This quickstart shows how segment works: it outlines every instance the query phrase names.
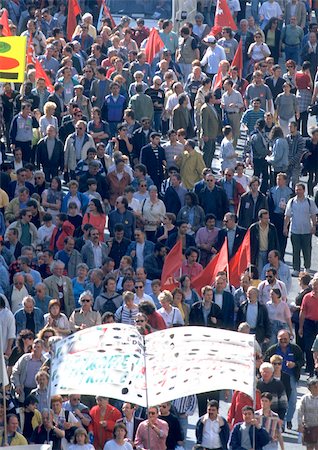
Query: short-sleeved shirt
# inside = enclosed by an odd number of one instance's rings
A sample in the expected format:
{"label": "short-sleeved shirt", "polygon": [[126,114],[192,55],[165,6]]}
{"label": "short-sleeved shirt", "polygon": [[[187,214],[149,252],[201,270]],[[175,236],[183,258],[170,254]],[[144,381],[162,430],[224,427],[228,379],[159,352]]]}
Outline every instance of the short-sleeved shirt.
{"label": "short-sleeved shirt", "polygon": [[303,301],[301,306],[301,310],[304,314],[306,319],[312,320],[314,321],[318,321],[318,297],[315,296],[314,292],[310,292],[304,296]]}
{"label": "short-sleeved shirt", "polygon": [[314,201],[308,197],[301,199],[294,197],[288,201],[286,208],[285,215],[291,218],[291,233],[296,234],[311,234],[311,216],[318,213],[318,209]]}

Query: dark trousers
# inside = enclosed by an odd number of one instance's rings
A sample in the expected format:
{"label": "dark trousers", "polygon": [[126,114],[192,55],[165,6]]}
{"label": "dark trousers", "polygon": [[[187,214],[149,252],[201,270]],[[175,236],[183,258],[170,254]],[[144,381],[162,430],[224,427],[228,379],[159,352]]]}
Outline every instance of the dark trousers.
{"label": "dark trousers", "polygon": [[25,142],[17,141],[16,140],[15,147],[17,148],[21,148],[22,152],[22,159],[27,162],[34,162],[34,158],[35,160],[32,150],[32,142],[30,141]]}
{"label": "dark trousers", "polygon": [[311,266],[311,262],[312,240],[312,234],[297,234],[291,233],[291,239],[293,250],[293,269],[300,272],[301,261],[300,254],[302,250],[304,261],[304,265],[307,270],[309,270]]}
{"label": "dark trousers", "polygon": [[47,167],[43,167],[43,169],[45,176],[45,180],[48,182],[50,182],[53,177],[58,176],[58,167],[50,166],[50,165]]}
{"label": "dark trousers", "polygon": [[298,129],[303,137],[309,137],[307,129],[308,125],[308,112],[306,111],[300,113],[299,120],[297,121],[298,127]]}
{"label": "dark trousers", "polygon": [[273,213],[271,216],[271,222],[275,225],[279,239],[280,247],[279,249],[281,254],[281,258],[284,259],[285,252],[288,238],[283,234],[284,222],[284,216],[283,214]]}
{"label": "dark trousers", "polygon": [[262,180],[260,190],[262,193],[266,194],[268,187],[269,175],[268,164],[266,160],[264,159],[255,159],[257,158],[253,159],[254,171],[254,176],[260,177],[261,174],[262,176]]}
{"label": "dark trousers", "polygon": [[203,144],[203,158],[207,168],[211,168],[213,159],[214,158],[215,148],[216,147],[215,140],[209,138],[209,140]]}
{"label": "dark trousers", "polygon": [[314,376],[314,365],[313,354],[311,350],[314,341],[318,333],[318,322],[313,320],[305,319],[304,324],[303,331],[304,339],[304,343],[306,358],[306,365],[310,376]]}
{"label": "dark trousers", "polygon": [[316,170],[309,170],[308,185],[308,195],[313,196],[313,188],[317,185],[318,181],[318,168],[314,169]]}

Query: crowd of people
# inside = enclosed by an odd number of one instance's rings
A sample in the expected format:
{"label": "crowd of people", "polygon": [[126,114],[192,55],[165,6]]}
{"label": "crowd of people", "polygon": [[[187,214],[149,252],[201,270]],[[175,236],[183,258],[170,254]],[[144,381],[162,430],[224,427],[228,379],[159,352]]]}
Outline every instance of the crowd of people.
{"label": "crowd of people", "polygon": [[[284,449],[283,430],[292,430],[301,368],[307,372],[309,393],[302,397],[298,413],[298,429],[308,450],[318,447],[318,276],[312,268],[312,237],[316,234],[318,197],[314,190],[318,182],[318,128],[308,128],[308,116],[317,112],[318,81],[316,71],[318,62],[317,27],[309,3],[302,0],[251,2],[251,16],[246,15],[246,0],[226,0],[238,31],[225,26],[219,33],[211,34],[216,6],[212,0],[201,1],[193,23],[185,22],[176,33],[171,20],[158,19],[157,30],[164,48],[149,62],[146,55],[150,31],[142,17],[133,22],[125,15],[115,27],[110,17],[103,18],[99,27],[91,2],[79,1],[84,13],[70,40],[66,38],[67,8],[61,1],[5,0],[11,34],[26,36],[53,86],[53,93],[31,63],[27,67],[25,83],[2,83],[0,92],[3,129],[0,151],[0,333],[10,383],[6,398],[0,399],[0,444],[18,445],[53,441],[53,450],[180,449],[186,444],[188,417],[198,409],[200,418],[196,426],[197,449]],[[227,418],[219,416],[219,392],[210,391],[145,408],[99,395],[94,399],[77,395],[49,397],[50,360],[55,342],[88,327],[115,322],[136,326],[142,335],[181,325],[221,328],[255,335],[255,352],[257,371],[256,402],[241,392],[234,392]],[[236,286],[231,285],[227,271],[220,271],[211,284],[196,290],[191,283],[220,251],[227,238],[229,262],[238,252],[248,229],[250,237],[251,260]],[[167,253],[181,240],[183,257],[180,273],[170,275],[176,285],[171,292],[162,285],[161,277]],[[299,294],[295,300],[290,298],[292,276],[299,279]],[[288,238],[292,247],[292,271],[284,260]],[[232,64],[238,48],[242,48],[242,66]],[[164,2],[158,1],[157,10],[164,9]],[[245,141],[243,154],[237,142]]]}

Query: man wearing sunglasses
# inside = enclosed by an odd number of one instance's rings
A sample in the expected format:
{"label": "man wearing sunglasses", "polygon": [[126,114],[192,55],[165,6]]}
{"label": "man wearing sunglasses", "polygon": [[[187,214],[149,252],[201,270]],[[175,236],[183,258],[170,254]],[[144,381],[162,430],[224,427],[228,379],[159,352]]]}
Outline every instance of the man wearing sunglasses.
{"label": "man wearing sunglasses", "polygon": [[137,450],[148,449],[150,448],[158,450],[166,450],[166,439],[168,435],[169,426],[165,421],[158,418],[159,412],[159,408],[156,406],[148,408],[148,418],[139,425],[136,433],[135,444]]}
{"label": "man wearing sunglasses", "polygon": [[[80,295],[79,300],[81,307],[74,310],[71,315],[69,320],[70,322],[71,330],[74,332],[82,330],[89,327],[95,326],[101,324],[101,316],[99,312],[92,309],[93,303],[93,296],[90,291],[86,290]],[[83,424],[83,425],[88,426],[89,423],[83,422],[79,413],[79,417]]]}

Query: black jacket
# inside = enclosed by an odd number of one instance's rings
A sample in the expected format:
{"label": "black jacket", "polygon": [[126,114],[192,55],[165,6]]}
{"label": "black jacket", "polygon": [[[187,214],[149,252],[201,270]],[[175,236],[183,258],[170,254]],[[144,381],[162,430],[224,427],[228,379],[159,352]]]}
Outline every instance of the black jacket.
{"label": "black jacket", "polygon": [[285,79],[284,79],[281,77],[279,77],[275,85],[274,86],[274,81],[273,77],[267,77],[265,80],[265,84],[270,88],[274,101],[278,95],[279,94],[283,92],[283,84],[285,83]]}
{"label": "black jacket", "polygon": [[132,137],[133,153],[133,157],[139,159],[141,150],[142,148],[150,143],[150,134],[154,131],[151,127],[147,136],[144,132],[142,126],[134,131]]}
{"label": "black jacket", "polygon": [[[232,253],[233,254],[229,255],[229,259],[234,255],[235,255],[240,246],[241,245],[247,230],[244,228],[236,225],[236,229]],[[224,228],[219,231],[217,241],[215,245],[214,246],[218,252],[219,252],[224,242],[225,238],[226,236],[227,238],[227,230]]]}
{"label": "black jacket", "polygon": [[169,186],[166,191],[164,196],[163,201],[166,207],[166,211],[170,213],[174,213],[177,216],[180,210],[183,205],[181,205],[180,199],[175,189],[171,186]]}
{"label": "black jacket", "polygon": [[165,155],[165,151],[160,145],[158,148],[158,159],[156,156],[150,143],[142,148],[140,158],[140,162],[146,166],[148,174],[154,182],[158,189],[158,192],[160,192],[161,184],[164,178],[164,172],[163,163],[166,159]]}
{"label": "black jacket", "polygon": [[268,206],[267,197],[263,193],[259,192],[254,211],[254,204],[251,192],[247,192],[241,196],[240,201],[238,215],[238,222],[241,227],[248,228],[250,227],[250,225],[258,221],[258,212],[262,209],[268,210]]}
{"label": "black jacket", "polygon": [[[222,311],[223,319],[223,323],[222,328],[231,330],[234,329],[234,297],[231,293],[227,291],[223,291],[222,295],[223,299],[221,311]],[[213,302],[215,302],[215,290],[213,290]]]}
{"label": "black jacket", "polygon": [[[250,236],[251,258],[251,263],[257,266],[258,257],[259,253],[260,237],[259,231],[260,227],[259,222],[250,225]],[[268,242],[268,252],[272,250],[279,250],[280,246],[277,233],[276,228],[272,223],[269,223]]]}
{"label": "black jacket", "polygon": [[[295,369],[294,367],[295,375],[296,379],[299,380],[300,376],[301,368],[303,366],[304,362],[304,357],[303,352],[299,346],[295,344],[289,343],[289,351],[286,357],[288,361],[288,354],[291,354],[293,356],[293,360],[295,363]],[[266,351],[263,358],[267,363],[270,359],[270,357],[277,353],[277,348],[279,348],[279,344],[274,344],[266,350]]]}
{"label": "black jacket", "polygon": [[211,191],[206,185],[199,193],[198,198],[199,196],[199,201],[200,205],[204,210],[205,214],[213,213],[216,216],[217,220],[223,220],[225,213],[229,212],[229,202],[226,194],[224,190],[216,185]]}
{"label": "black jacket", "polygon": [[43,168],[50,167],[54,167],[63,171],[64,167],[64,148],[63,143],[59,139],[55,139],[55,143],[51,159],[49,159],[48,155],[47,146],[47,142],[48,138],[44,137],[38,142],[36,150],[36,158],[38,168],[41,164]]}
{"label": "black jacket", "polygon": [[[203,311],[203,305],[202,300],[193,304],[190,310],[189,317],[189,325],[198,326],[205,326]],[[218,328],[222,327],[223,323],[223,314],[219,306],[212,302],[210,311],[208,315],[207,322],[208,327]],[[215,324],[211,322],[211,317],[215,317],[217,319],[217,323]]]}
{"label": "black jacket", "polygon": [[[258,302],[258,310],[256,326],[256,330],[255,337],[259,344],[262,344],[265,338],[270,339],[271,335],[271,326],[266,306]],[[237,313],[236,324],[237,326],[241,323],[246,321],[248,301],[246,301],[241,304]]]}
{"label": "black jacket", "polygon": [[47,102],[48,101],[55,103],[56,107],[54,115],[57,117],[59,125],[61,125],[61,114],[66,111],[66,108],[63,102],[64,108],[62,109],[60,100],[56,93],[52,93],[54,94],[49,95]]}
{"label": "black jacket", "polygon": [[164,261],[161,256],[160,256],[153,253],[145,257],[144,262],[144,268],[147,274],[147,278],[151,280],[158,279],[162,278],[161,277]]}
{"label": "black jacket", "polygon": [[88,190],[88,186],[87,181],[91,178],[95,178],[97,182],[97,191],[101,196],[103,200],[109,198],[109,189],[108,184],[105,177],[100,174],[99,174],[92,176],[88,171],[80,177],[79,182],[79,191],[83,193],[87,191]]}

